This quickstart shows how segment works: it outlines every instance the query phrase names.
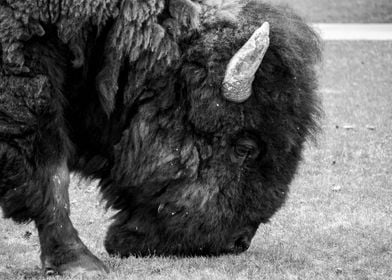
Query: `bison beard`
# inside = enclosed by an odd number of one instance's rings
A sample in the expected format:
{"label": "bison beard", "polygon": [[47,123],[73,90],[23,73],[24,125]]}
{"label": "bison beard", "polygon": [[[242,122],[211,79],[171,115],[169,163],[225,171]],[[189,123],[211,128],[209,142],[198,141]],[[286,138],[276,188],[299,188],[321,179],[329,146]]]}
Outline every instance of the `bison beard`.
{"label": "bison beard", "polygon": [[[82,271],[105,271],[105,267],[82,243],[69,218],[69,200],[68,196],[69,172],[78,172],[85,176],[100,179],[100,189],[108,206],[118,211],[106,237],[105,246],[109,253],[123,256],[136,255],[214,255],[243,252],[247,249],[260,223],[266,223],[283,204],[300,159],[304,143],[317,129],[318,101],[315,92],[317,85],[314,66],[320,57],[319,40],[312,30],[297,16],[284,7],[276,8],[262,3],[250,2],[243,7],[238,22],[219,16],[220,8],[195,8],[198,4],[185,0],[167,6],[161,5],[148,18],[155,26],[140,24],[139,34],[148,43],[132,45],[124,37],[131,34],[124,23],[133,7],[120,6],[120,15],[110,17],[99,26],[86,21],[71,40],[63,40],[56,24],[46,22],[44,35],[33,36],[23,43],[23,52],[17,55],[17,62],[23,61],[23,68],[9,67],[9,52],[1,65],[0,99],[0,204],[6,217],[19,222],[34,221],[38,229],[41,245],[41,261],[46,272],[71,273]],[[222,84],[229,61],[264,21],[271,25],[269,47],[251,85],[251,95],[239,103],[230,101],[222,95]],[[140,39],[132,33],[131,42]],[[138,1],[128,1],[130,5]]]}

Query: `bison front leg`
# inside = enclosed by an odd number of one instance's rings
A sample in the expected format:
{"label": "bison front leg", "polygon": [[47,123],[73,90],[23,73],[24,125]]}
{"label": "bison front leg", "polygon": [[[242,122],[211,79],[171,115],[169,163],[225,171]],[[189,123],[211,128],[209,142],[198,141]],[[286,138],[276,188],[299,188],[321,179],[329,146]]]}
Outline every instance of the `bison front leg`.
{"label": "bison front leg", "polygon": [[69,216],[70,212],[68,189],[70,179],[68,169],[66,163],[62,162],[50,172],[47,190],[47,198],[50,202],[50,207],[44,210],[43,217],[35,221],[38,230],[41,247],[41,260],[43,269],[46,275],[59,273],[60,274],[69,274],[74,275],[82,273],[85,274],[107,272],[107,269],[103,263],[89,251],[80,239],[76,230],[73,226]]}
{"label": "bison front leg", "polygon": [[68,189],[70,178],[67,163],[67,158],[71,153],[72,147],[65,128],[61,106],[62,98],[61,94],[45,75],[38,75],[34,78],[13,76],[0,76],[0,205],[6,218],[11,218],[18,222],[34,221],[38,229],[41,248],[41,257],[43,269],[46,273],[73,274],[83,272],[103,272],[108,270],[87,248],[80,239],[69,217],[70,211]]}

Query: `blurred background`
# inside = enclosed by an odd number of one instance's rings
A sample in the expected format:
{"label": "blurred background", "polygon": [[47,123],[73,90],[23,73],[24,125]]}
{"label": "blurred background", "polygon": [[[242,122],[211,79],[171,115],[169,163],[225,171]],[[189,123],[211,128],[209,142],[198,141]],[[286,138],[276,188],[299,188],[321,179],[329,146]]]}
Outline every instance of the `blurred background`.
{"label": "blurred background", "polygon": [[313,22],[328,23],[392,23],[392,0],[294,0],[296,1],[288,0],[267,0],[267,2],[273,3],[288,4],[292,7],[309,21]]}

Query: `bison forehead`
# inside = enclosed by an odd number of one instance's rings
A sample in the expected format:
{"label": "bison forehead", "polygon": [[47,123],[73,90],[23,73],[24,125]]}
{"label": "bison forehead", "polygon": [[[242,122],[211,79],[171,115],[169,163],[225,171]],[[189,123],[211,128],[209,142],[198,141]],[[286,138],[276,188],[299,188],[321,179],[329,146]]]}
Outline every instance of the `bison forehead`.
{"label": "bison forehead", "polygon": [[214,135],[226,134],[234,134],[238,131],[242,129],[244,125],[244,121],[243,116],[242,107],[238,106],[234,106],[228,103],[220,97],[220,92],[214,94],[208,102],[198,101],[200,100],[194,102],[192,107],[189,112],[189,117],[192,122],[197,130],[210,133]]}

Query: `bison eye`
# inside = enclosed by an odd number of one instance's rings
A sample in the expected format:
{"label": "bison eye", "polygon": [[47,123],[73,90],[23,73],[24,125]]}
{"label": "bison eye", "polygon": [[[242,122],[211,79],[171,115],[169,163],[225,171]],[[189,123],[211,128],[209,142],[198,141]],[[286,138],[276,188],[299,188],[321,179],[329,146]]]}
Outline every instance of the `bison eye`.
{"label": "bison eye", "polygon": [[236,143],[234,148],[234,152],[237,157],[242,158],[248,158],[252,159],[256,158],[259,154],[260,150],[257,144],[254,140],[247,138],[240,138]]}

